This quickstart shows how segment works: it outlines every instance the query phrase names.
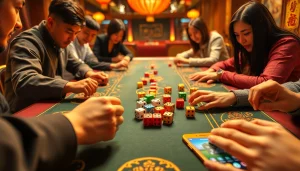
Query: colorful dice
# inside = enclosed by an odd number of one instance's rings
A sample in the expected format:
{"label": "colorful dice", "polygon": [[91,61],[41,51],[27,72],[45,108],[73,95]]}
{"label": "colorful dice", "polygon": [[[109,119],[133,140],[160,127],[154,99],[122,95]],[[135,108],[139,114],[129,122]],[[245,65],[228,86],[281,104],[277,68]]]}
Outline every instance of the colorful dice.
{"label": "colorful dice", "polygon": [[144,75],[144,77],[149,78],[150,74],[149,72],[145,72]]}
{"label": "colorful dice", "polygon": [[190,118],[194,118],[195,116],[195,110],[194,106],[186,106],[186,117]]}
{"label": "colorful dice", "polygon": [[184,84],[180,83],[182,84],[178,84],[178,91],[180,92],[184,92]]}
{"label": "colorful dice", "polygon": [[161,105],[161,103],[160,99],[152,99],[151,101],[152,105],[156,107]]}
{"label": "colorful dice", "polygon": [[160,106],[154,108],[154,113],[161,113],[159,114],[163,115],[165,111],[164,107]]}
{"label": "colorful dice", "polygon": [[147,85],[147,79],[144,78],[142,79],[143,85]]}
{"label": "colorful dice", "polygon": [[175,104],[171,102],[168,102],[164,104],[164,107],[166,111],[174,113],[175,108]]}
{"label": "colorful dice", "polygon": [[153,119],[153,126],[158,126],[159,128],[162,124],[162,115],[159,113],[155,113],[152,115]]}
{"label": "colorful dice", "polygon": [[181,98],[177,98],[176,103],[176,108],[179,109],[184,109],[184,99]]}
{"label": "colorful dice", "polygon": [[154,95],[148,94],[146,96],[145,94],[146,101],[148,104],[151,103],[151,100],[154,99]]}
{"label": "colorful dice", "polygon": [[146,93],[144,92],[138,92],[137,95],[138,95],[138,99],[141,98],[145,97]]}
{"label": "colorful dice", "polygon": [[158,73],[157,69],[156,71],[155,69],[153,72],[154,75],[157,75]]}
{"label": "colorful dice", "polygon": [[144,114],[143,119],[143,125],[146,126],[152,126],[153,124],[153,114],[149,113],[145,113],[147,114]]}
{"label": "colorful dice", "polygon": [[137,82],[137,86],[138,90],[139,88],[143,88],[143,82]]}
{"label": "colorful dice", "polygon": [[172,94],[172,87],[168,86],[166,87],[164,87],[164,94]]}
{"label": "colorful dice", "polygon": [[135,118],[139,120],[142,120],[145,113],[146,113],[144,108],[139,108],[135,109]]}
{"label": "colorful dice", "polygon": [[145,111],[146,109],[146,113],[154,113],[154,106],[151,104],[148,104],[144,105],[144,107]]}
{"label": "colorful dice", "polygon": [[169,125],[173,123],[173,119],[174,115],[172,112],[165,112],[163,115],[163,123]]}
{"label": "colorful dice", "polygon": [[171,102],[171,95],[169,94],[163,94],[162,98],[163,100],[163,104],[168,103],[166,102]]}
{"label": "colorful dice", "polygon": [[190,94],[191,94],[196,91],[199,90],[195,87],[191,87],[190,90]]}
{"label": "colorful dice", "polygon": [[178,92],[178,97],[184,99],[185,102],[186,100],[186,92]]}
{"label": "colorful dice", "polygon": [[137,101],[136,106],[136,108],[142,108],[147,104],[146,101],[142,100],[138,100],[140,101]]}

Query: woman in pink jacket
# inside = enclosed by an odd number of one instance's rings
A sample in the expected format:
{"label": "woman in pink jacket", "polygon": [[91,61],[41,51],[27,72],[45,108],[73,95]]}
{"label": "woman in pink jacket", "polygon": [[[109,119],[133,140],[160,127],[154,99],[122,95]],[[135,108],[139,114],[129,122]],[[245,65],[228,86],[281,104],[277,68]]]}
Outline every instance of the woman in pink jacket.
{"label": "woman in pink jacket", "polygon": [[282,29],[277,26],[272,16],[266,7],[258,1],[250,1],[239,8],[233,16],[230,25],[230,37],[234,50],[234,57],[225,61],[219,62],[213,65],[207,70],[202,72],[198,72],[190,76],[191,80],[211,83],[217,81],[239,88],[249,88],[270,79],[274,80],[280,83],[299,80],[300,76],[300,38],[294,34],[288,31]]}

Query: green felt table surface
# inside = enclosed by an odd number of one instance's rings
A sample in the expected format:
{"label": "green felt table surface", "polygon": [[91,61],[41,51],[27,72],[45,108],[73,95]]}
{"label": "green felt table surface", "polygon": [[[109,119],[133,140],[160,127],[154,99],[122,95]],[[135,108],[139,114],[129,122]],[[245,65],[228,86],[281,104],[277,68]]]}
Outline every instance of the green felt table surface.
{"label": "green felt table surface", "polygon": [[[196,87],[203,90],[224,91],[228,91],[223,85],[219,83],[208,85],[205,83],[195,83],[188,80],[188,75],[201,70],[198,68],[168,66],[169,60],[155,60],[151,61],[143,60],[135,60],[131,62],[128,71],[116,71],[108,72],[110,79],[109,85],[98,88],[98,92],[103,96],[115,96],[120,98],[125,109],[124,115],[124,122],[121,126],[116,136],[113,140],[106,142],[102,142],[92,145],[80,146],[78,150],[78,159],[85,161],[85,170],[100,171],[112,171],[117,170],[126,162],[134,159],[152,157],[166,160],[177,166],[181,170],[185,171],[202,170],[207,170],[201,162],[189,149],[182,141],[182,135],[188,133],[210,132],[212,128],[218,128],[224,121],[234,119],[242,119],[251,120],[255,118],[259,118],[267,120],[274,120],[264,112],[258,111],[254,111],[249,108],[233,108],[217,109],[205,111],[197,111],[194,119],[187,119],[185,115],[185,110],[181,110],[175,109],[174,120],[173,124],[169,126],[164,125],[158,128],[144,128],[143,122],[134,119],[134,111],[136,107],[137,92],[142,91],[146,92],[149,88],[150,83],[141,89],[137,89],[137,82],[143,78],[145,72],[153,72],[150,67],[153,63],[159,74],[153,77],[157,80],[158,88],[157,98],[162,98],[165,86],[172,86],[172,102],[175,103],[178,96],[178,91],[177,87],[179,83],[183,83],[188,96],[190,87]],[[129,165],[123,170],[146,170],[147,166],[149,170],[162,169],[158,162],[165,166],[164,170],[176,170],[176,166],[170,165],[168,169],[161,160],[147,160],[145,163],[135,161],[135,164]],[[55,105],[41,114],[51,114],[64,111],[66,112],[71,110],[81,102],[73,99],[74,94],[70,94],[66,99]],[[185,105],[189,105],[186,100]]]}

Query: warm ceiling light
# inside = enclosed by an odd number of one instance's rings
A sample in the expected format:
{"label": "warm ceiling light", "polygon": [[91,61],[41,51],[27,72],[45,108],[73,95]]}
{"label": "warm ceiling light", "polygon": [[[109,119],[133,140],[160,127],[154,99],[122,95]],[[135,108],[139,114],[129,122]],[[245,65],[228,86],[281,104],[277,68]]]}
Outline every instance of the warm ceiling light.
{"label": "warm ceiling light", "polygon": [[152,16],[147,16],[146,19],[147,22],[154,22],[155,20],[156,19]]}
{"label": "warm ceiling light", "polygon": [[111,0],[96,0],[96,2],[98,2],[100,4],[101,8],[105,10],[108,9],[108,4],[109,4]]}
{"label": "warm ceiling light", "polygon": [[152,16],[156,14],[159,14],[169,7],[170,3],[171,0],[127,0],[128,3],[133,10],[142,15],[145,15]]}
{"label": "warm ceiling light", "polygon": [[99,23],[105,19],[105,15],[104,14],[100,12],[97,12],[93,14],[93,18],[98,22],[99,22]]}
{"label": "warm ceiling light", "polygon": [[187,12],[187,17],[192,19],[195,18],[199,17],[199,15],[200,15],[198,10],[193,9]]}

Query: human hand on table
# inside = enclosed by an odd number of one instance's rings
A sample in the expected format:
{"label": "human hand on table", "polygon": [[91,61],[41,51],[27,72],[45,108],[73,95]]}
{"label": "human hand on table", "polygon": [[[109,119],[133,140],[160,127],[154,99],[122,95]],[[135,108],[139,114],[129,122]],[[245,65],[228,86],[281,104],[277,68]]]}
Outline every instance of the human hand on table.
{"label": "human hand on table", "polygon": [[91,78],[97,81],[99,85],[106,85],[108,82],[108,75],[106,73],[102,72],[100,72],[88,71],[85,76],[85,77],[90,78]]}
{"label": "human hand on table", "polygon": [[250,89],[249,94],[248,100],[255,110],[262,110],[267,111],[278,110],[284,112],[289,112],[294,111],[300,108],[300,104],[296,102],[300,102],[300,95],[291,91],[288,89],[282,86],[278,83],[272,80],[269,80],[265,82],[255,86]]}
{"label": "human hand on table", "polygon": [[112,62],[116,63],[121,61],[125,58],[124,57],[123,55],[117,55],[117,56],[112,58]]}
{"label": "human hand on table", "polygon": [[190,80],[195,81],[201,82],[205,82],[205,81],[209,84],[214,82],[218,80],[218,76],[216,72],[212,69],[208,69],[208,70],[200,72],[195,72],[197,73],[192,74],[189,76]]}
{"label": "human hand on table", "polygon": [[198,90],[190,95],[188,102],[191,104],[189,105],[196,105],[201,102],[207,102],[199,107],[198,109],[201,110],[206,110],[211,108],[220,107],[227,107],[232,105],[236,103],[236,98],[233,92],[217,92],[201,90]]}
{"label": "human hand on table", "polygon": [[173,61],[175,65],[180,66],[182,64],[189,64],[189,59],[185,58],[181,56],[177,55],[173,60]]}
{"label": "human hand on table", "polygon": [[68,82],[65,86],[63,90],[63,91],[65,94],[70,92],[75,93],[84,93],[86,97],[93,95],[96,91],[98,86],[97,80],[96,82],[95,80],[90,78],[87,78],[82,80],[74,82]]}
{"label": "human hand on table", "polygon": [[117,63],[112,63],[111,65],[111,69],[117,69],[124,68],[128,68],[128,64],[130,64],[125,60],[123,60]]}
{"label": "human hand on table", "polygon": [[124,111],[124,109],[119,98],[113,97],[102,97],[94,97],[90,98],[84,102],[79,105],[70,112],[65,115],[71,123],[74,129],[77,139],[78,144],[92,144],[101,141],[107,141],[113,139],[119,127],[123,122],[124,119],[122,115]]}
{"label": "human hand on table", "polygon": [[[229,153],[236,157],[247,165],[247,170],[254,171],[292,171],[299,170],[300,166],[300,147],[300,141],[277,123],[261,120],[255,120],[250,122],[243,120],[231,120],[233,121],[228,121],[222,124],[220,128],[213,129],[209,137],[209,141]],[[216,171],[242,171],[231,166],[229,166],[208,160],[203,163],[208,169]]]}

